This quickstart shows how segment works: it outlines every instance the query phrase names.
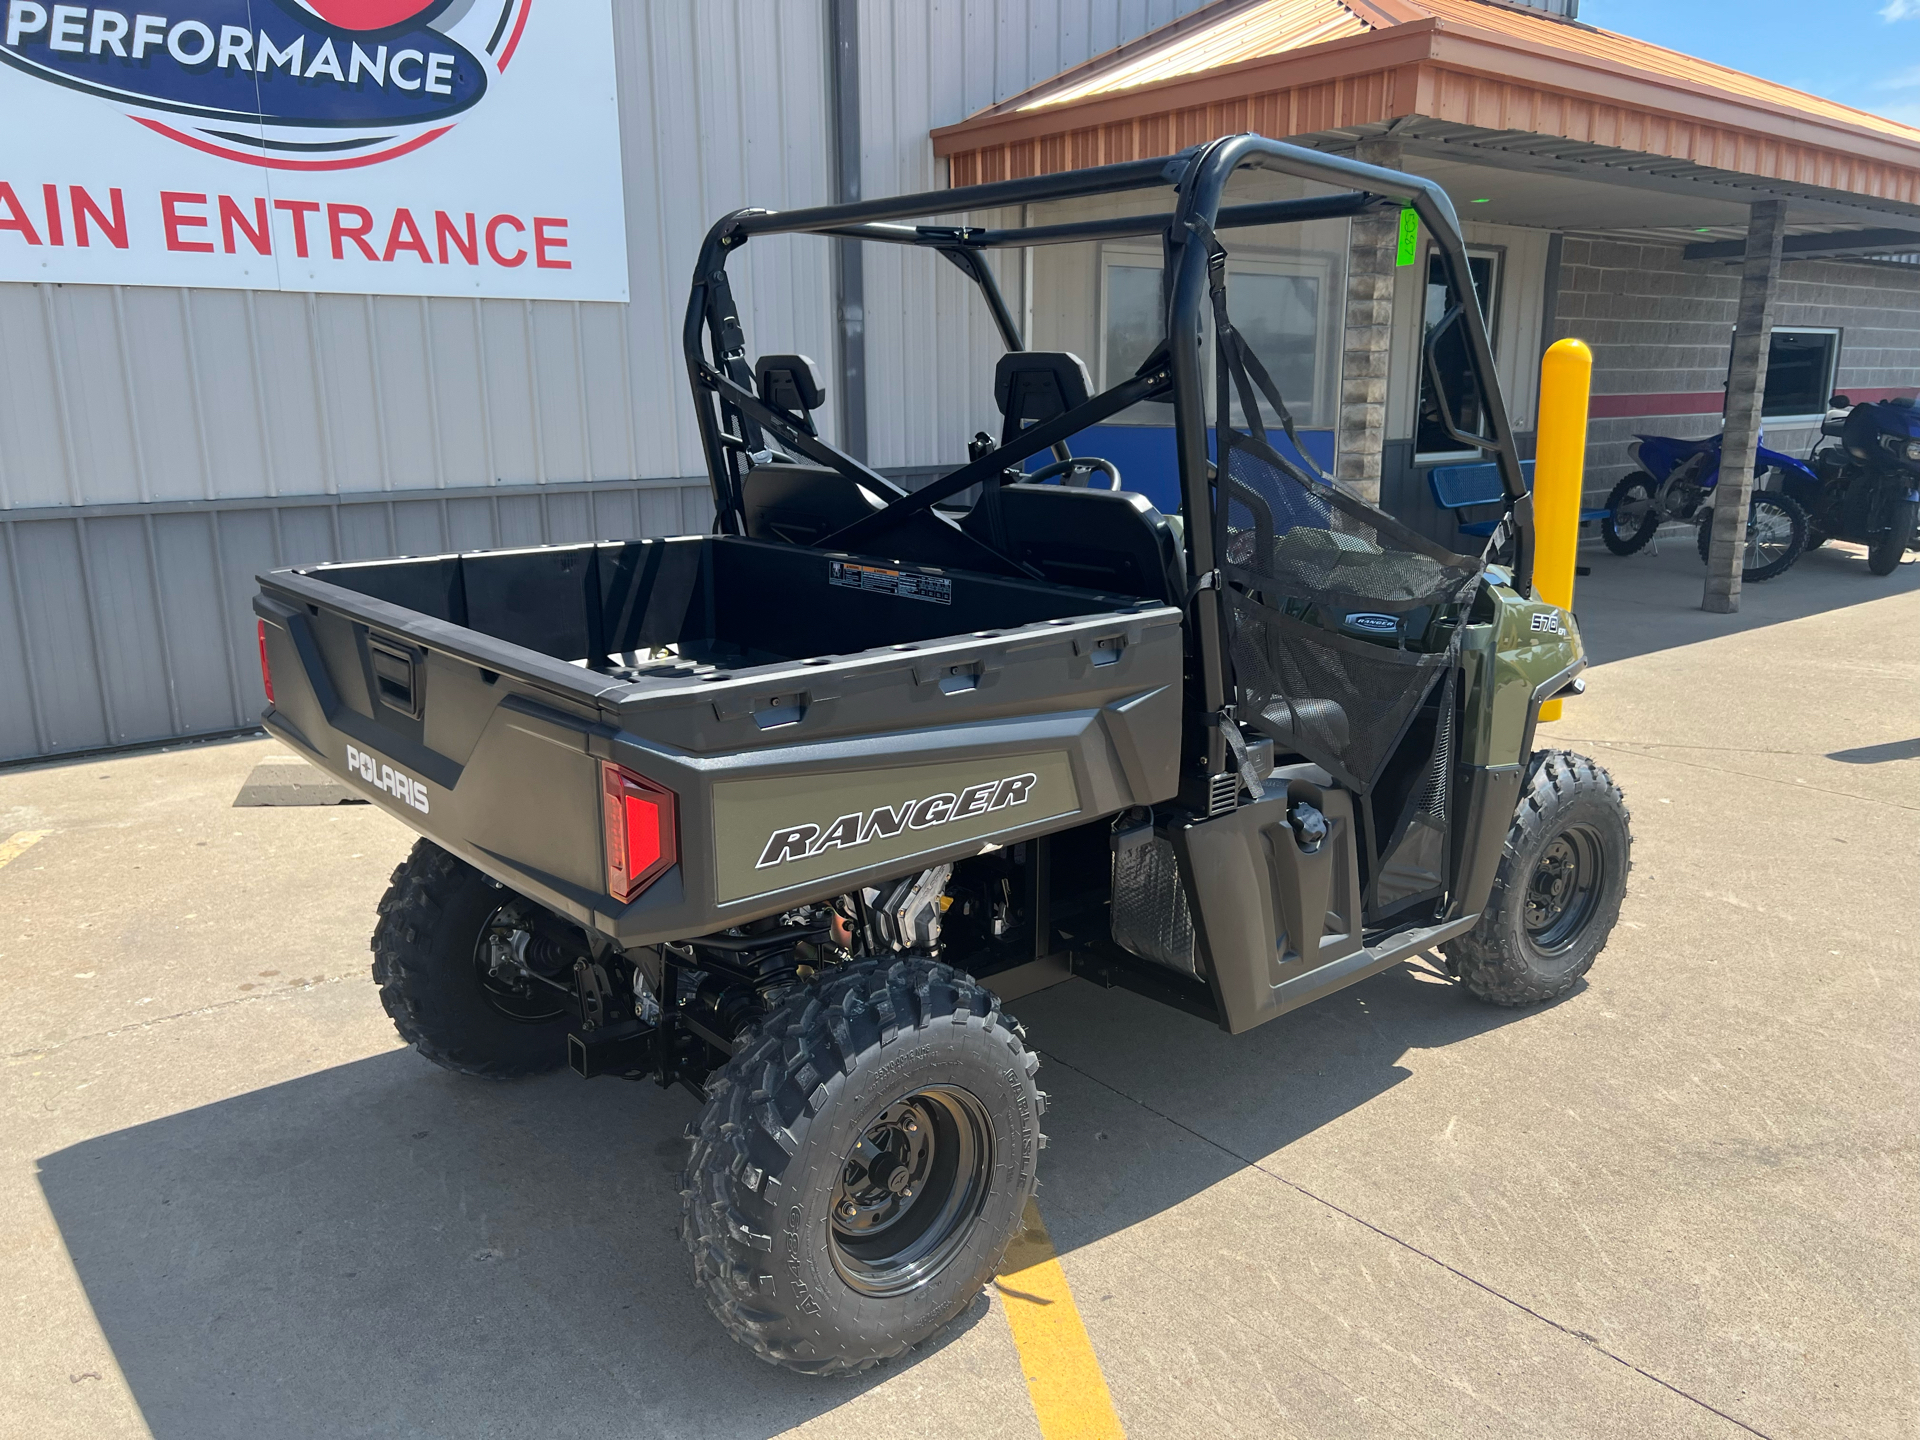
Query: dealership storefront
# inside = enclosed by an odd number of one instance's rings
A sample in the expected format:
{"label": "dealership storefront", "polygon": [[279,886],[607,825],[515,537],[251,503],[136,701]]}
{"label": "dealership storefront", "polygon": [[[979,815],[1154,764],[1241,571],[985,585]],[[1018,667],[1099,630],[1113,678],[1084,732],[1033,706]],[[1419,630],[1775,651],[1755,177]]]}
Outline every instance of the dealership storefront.
{"label": "dealership storefront", "polygon": [[[1530,445],[1540,356],[1554,339],[1578,335],[1596,353],[1586,499],[1596,505],[1630,464],[1625,444],[1638,432],[1706,437],[1748,398],[1772,448],[1805,455],[1833,392],[1873,401],[1920,390],[1920,130],[1577,23],[1568,0],[1400,0],[1379,4],[1277,0],[1221,13],[1067,72],[934,136],[957,184],[1135,158],[1249,128],[1429,176],[1445,186],[1461,218],[1511,417]],[[1435,506],[1428,472],[1465,459],[1439,424],[1420,364],[1423,335],[1444,295],[1425,243],[1401,245],[1390,221],[1355,222],[1350,243],[1310,240],[1283,280],[1250,259],[1233,312],[1275,337],[1314,427],[1305,444],[1337,460],[1340,475],[1440,541],[1458,542],[1457,515]],[[1747,300],[1761,302],[1760,365],[1733,363],[1749,256],[1761,261]],[[1099,315],[1112,316],[1114,259],[1101,259]]]}
{"label": "dealership storefront", "polygon": [[[567,9],[521,0],[191,0],[152,9],[0,0],[0,116],[17,142],[0,172],[0,761],[241,728],[261,706],[247,607],[257,571],[307,561],[705,529],[712,518],[678,352],[681,311],[700,234],[715,216],[744,203],[786,208],[1155,155],[1247,128],[1434,176],[1460,210],[1516,428],[1530,433],[1541,348],[1563,334],[1588,339],[1597,356],[1588,484],[1601,494],[1622,469],[1630,431],[1711,434],[1730,393],[1761,400],[1770,446],[1803,453],[1827,390],[1868,398],[1914,392],[1920,364],[1920,132],[1571,24],[1566,0],[1160,1],[1085,9],[1045,0],[942,9],[880,0],[592,0]],[[1430,535],[1455,538],[1425,476],[1453,455],[1432,421],[1416,362],[1432,288],[1422,236],[1404,244],[1389,219],[1235,233],[1232,313],[1287,393],[1309,452]],[[880,468],[909,478],[961,462],[974,432],[999,427],[990,386],[998,336],[965,279],[930,252],[797,238],[757,241],[731,268],[758,345],[816,356],[829,379],[822,431]],[[1159,264],[1151,241],[1053,246],[993,263],[1030,344],[1080,354],[1098,382],[1126,372],[1153,341]],[[1142,405],[1082,441],[1162,506],[1173,506],[1168,417]],[[1763,275],[1768,379],[1729,368],[1755,234],[1781,248]],[[1091,216],[1078,202],[1034,209],[1029,222]]]}

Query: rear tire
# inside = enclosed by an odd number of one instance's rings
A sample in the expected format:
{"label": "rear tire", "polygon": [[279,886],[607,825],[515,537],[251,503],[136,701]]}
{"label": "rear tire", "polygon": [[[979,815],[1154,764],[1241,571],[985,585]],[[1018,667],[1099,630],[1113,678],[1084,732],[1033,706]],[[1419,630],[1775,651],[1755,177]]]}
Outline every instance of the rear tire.
{"label": "rear tire", "polygon": [[733,1057],[712,1082],[683,1181],[682,1238],[694,1258],[694,1279],[723,1328],[761,1359],[802,1373],[832,1376],[860,1372],[925,1340],[961,1313],[996,1271],[1033,1192],[1043,1099],[1031,1079],[1039,1061],[993,995],[947,964],[911,957],[854,962],[791,992],[742,1038]]}
{"label": "rear tire", "polygon": [[[1757,491],[1751,497],[1742,574],[1742,582],[1757,582],[1777,577],[1793,565],[1805,548],[1808,523],[1804,510],[1791,497],[1779,492]],[[1711,551],[1711,535],[1715,512],[1709,509],[1701,521],[1698,532],[1698,552],[1703,563],[1708,563]],[[1756,531],[1785,538],[1775,541],[1756,541]],[[1756,543],[1777,545],[1770,555],[1763,549],[1756,554]]]}
{"label": "rear tire", "polygon": [[1442,947],[1452,976],[1480,999],[1508,1007],[1555,999],[1572,989],[1604,947],[1618,916],[1631,863],[1630,812],[1609,774],[1586,757],[1564,750],[1534,754],[1521,799],[1509,828],[1490,895],[1474,929]]}
{"label": "rear tire", "polygon": [[1901,563],[1905,551],[1915,538],[1916,519],[1920,517],[1920,502],[1903,499],[1892,504],[1889,519],[1889,528],[1879,536],[1868,549],[1868,565],[1871,573],[1880,576],[1891,574]]}
{"label": "rear tire", "polygon": [[519,898],[425,838],[393,874],[372,940],[374,976],[384,1006],[402,1039],[435,1064],[462,1074],[501,1080],[555,1070],[566,1062],[566,1039],[574,1015],[557,992],[529,989],[525,998],[489,989],[479,952],[498,913]]}
{"label": "rear tire", "polygon": [[[1607,513],[1600,522],[1600,534],[1607,548],[1616,555],[1629,556],[1644,548],[1658,530],[1662,517],[1652,504],[1658,487],[1651,476],[1643,472],[1634,472],[1623,478],[1610,493],[1606,503]],[[1627,522],[1623,529],[1621,522],[1624,515]]]}

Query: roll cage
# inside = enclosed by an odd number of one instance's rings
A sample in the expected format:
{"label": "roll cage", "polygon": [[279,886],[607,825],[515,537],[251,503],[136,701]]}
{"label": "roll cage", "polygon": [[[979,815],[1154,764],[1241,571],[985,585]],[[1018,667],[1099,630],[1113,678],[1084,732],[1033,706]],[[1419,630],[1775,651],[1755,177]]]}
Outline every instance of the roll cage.
{"label": "roll cage", "polygon": [[[1429,180],[1248,133],[1219,139],[1167,157],[849,204],[779,212],[749,207],[729,213],[710,228],[699,254],[683,328],[683,346],[721,533],[744,534],[743,469],[772,436],[790,453],[834,470],[885,500],[884,507],[816,542],[824,550],[874,553],[893,529],[1048,449],[1065,460],[1071,436],[1149,398],[1171,401],[1182,508],[1189,517],[1211,517],[1216,503],[1201,352],[1212,231],[1413,210],[1436,244],[1448,290],[1447,309],[1422,346],[1427,382],[1451,438],[1493,456],[1502,477],[1516,589],[1530,595],[1533,546],[1532,510],[1453,206],[1441,187]],[[1166,312],[1163,340],[1134,375],[910,492],[817,436],[809,420],[766,403],[755,390],[742,326],[725,269],[732,254],[756,235],[808,233],[934,249],[974,281],[1009,352],[1026,346],[983,255],[985,250],[1135,237],[1161,238]],[[1183,551],[1201,698],[1210,715],[1229,703],[1231,687],[1213,524],[1191,520],[1184,527]],[[918,218],[1164,187],[1175,191],[1171,211],[1017,228],[897,223]],[[1438,339],[1455,325],[1463,327],[1489,433],[1456,429],[1435,358]],[[1223,207],[1227,183],[1244,166],[1342,188],[1333,194]],[[1019,560],[955,528],[957,540],[990,573],[1031,573]],[[1208,766],[1219,768],[1225,744],[1215,727]]]}

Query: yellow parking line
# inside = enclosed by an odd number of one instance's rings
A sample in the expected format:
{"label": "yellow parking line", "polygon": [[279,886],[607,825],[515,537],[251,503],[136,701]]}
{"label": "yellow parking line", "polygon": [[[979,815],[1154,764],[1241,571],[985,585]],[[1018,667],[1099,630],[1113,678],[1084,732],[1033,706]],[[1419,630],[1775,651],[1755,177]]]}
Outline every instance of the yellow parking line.
{"label": "yellow parking line", "polygon": [[0,867],[3,867],[52,832],[42,831],[17,831],[0,844]]}
{"label": "yellow parking line", "polygon": [[1028,1199],[1021,1231],[1009,1248],[996,1284],[1020,1360],[1043,1440],[1124,1440],[1124,1431],[1114,1409],[1110,1393],[1035,1201]]}

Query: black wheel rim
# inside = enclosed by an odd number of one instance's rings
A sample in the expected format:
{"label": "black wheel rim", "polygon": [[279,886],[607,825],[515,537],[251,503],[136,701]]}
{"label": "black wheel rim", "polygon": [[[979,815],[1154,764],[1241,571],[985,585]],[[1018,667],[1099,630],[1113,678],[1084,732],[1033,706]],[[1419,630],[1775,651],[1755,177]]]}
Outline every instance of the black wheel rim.
{"label": "black wheel rim", "polygon": [[[569,1012],[570,1006],[558,991],[527,976],[523,961],[530,936],[515,917],[513,903],[494,909],[482,927],[474,949],[475,971],[483,994],[490,1007],[505,1018],[521,1024],[536,1025],[551,1023]],[[516,966],[508,957],[515,956],[521,962]]]}
{"label": "black wheel rim", "polygon": [[1590,826],[1573,826],[1550,839],[1529,878],[1525,900],[1525,926],[1530,941],[1544,954],[1559,954],[1571,949],[1579,939],[1598,906],[1605,879],[1605,864],[1598,834]]}
{"label": "black wheel rim", "polygon": [[951,1087],[928,1087],[891,1104],[868,1127],[844,1161],[831,1200],[831,1255],[838,1274],[853,1289],[872,1296],[899,1296],[930,1281],[965,1244],[986,1197],[993,1164],[992,1128],[982,1105],[971,1093]]}

